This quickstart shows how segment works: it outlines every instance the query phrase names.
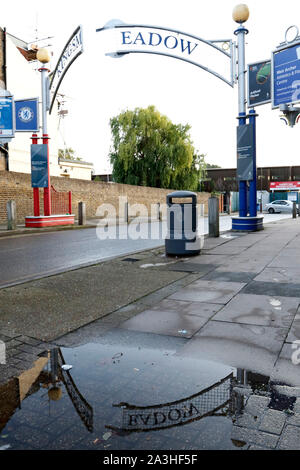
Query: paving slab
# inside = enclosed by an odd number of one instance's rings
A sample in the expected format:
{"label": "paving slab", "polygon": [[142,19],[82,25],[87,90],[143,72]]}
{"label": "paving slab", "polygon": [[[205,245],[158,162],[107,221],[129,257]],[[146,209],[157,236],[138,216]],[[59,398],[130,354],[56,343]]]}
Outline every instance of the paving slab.
{"label": "paving slab", "polygon": [[224,260],[224,262],[215,270],[221,272],[227,271],[234,272],[247,272],[245,273],[252,272],[256,274],[256,275],[262,271],[268,264],[269,260],[263,261],[262,260],[254,261],[249,259],[247,260],[242,260],[238,257],[234,258],[229,261]]}
{"label": "paving slab", "polygon": [[239,255],[247,249],[247,247],[243,246],[236,246],[234,242],[229,242],[224,245],[219,246],[216,248],[210,250],[211,255],[217,254],[222,255],[227,254],[232,256],[233,255]]}
{"label": "paving slab", "polygon": [[168,271],[189,272],[198,272],[203,274],[204,275],[214,270],[217,266],[217,265],[205,263],[182,262],[178,262],[178,263],[171,265],[166,266],[165,269],[170,270]]}
{"label": "paving slab", "polygon": [[280,283],[280,284],[285,283],[293,283],[297,282],[300,278],[300,267],[278,268],[272,268],[268,267],[259,274],[253,279],[256,281],[260,281]]}
{"label": "paving slab", "polygon": [[275,383],[284,383],[290,386],[295,387],[300,386],[300,365],[299,361],[300,357],[299,348],[300,345],[297,345],[298,349],[294,349],[292,344],[288,343],[284,343],[282,349],[270,376],[270,380]]}
{"label": "paving slab", "polygon": [[248,283],[252,281],[255,277],[257,273],[253,272],[240,272],[222,271],[218,271],[217,269],[203,276],[202,280],[211,280],[223,282],[237,282]]}
{"label": "paving slab", "polygon": [[182,301],[169,299],[165,299],[152,307],[152,311],[153,310],[174,311],[180,314],[186,314],[199,316],[208,319],[215,315],[215,313],[219,311],[222,306],[220,305],[207,303]]}
{"label": "paving slab", "polygon": [[300,312],[298,312],[295,317],[290,329],[288,336],[286,340],[287,343],[293,343],[300,340]]}
{"label": "paving slab", "polygon": [[297,258],[294,256],[280,253],[280,255],[279,255],[272,260],[268,265],[268,267],[272,267],[273,268],[277,267],[286,268],[293,268],[297,267]]}
{"label": "paving slab", "polygon": [[277,296],[273,297],[262,295],[245,294],[239,293],[224,307],[215,315],[214,320],[239,323],[277,327],[284,327],[289,328],[294,320],[300,302],[300,298],[281,297]]}
{"label": "paving slab", "polygon": [[249,370],[269,377],[282,347],[282,345],[287,334],[287,329],[263,326],[229,323],[211,320],[178,352],[178,356],[206,359],[223,363],[240,369]]}
{"label": "paving slab", "polygon": [[274,282],[252,281],[243,289],[243,293],[259,295],[280,296],[285,297],[289,297],[300,298],[300,284],[286,283],[282,284]]}
{"label": "paving slab", "polygon": [[208,252],[203,250],[203,254],[193,257],[192,263],[199,264],[217,265],[217,266],[221,265],[225,262],[229,261],[231,257],[228,255],[212,255]]}
{"label": "paving slab", "polygon": [[182,289],[179,290],[168,298],[178,300],[194,301],[212,303],[221,304],[225,304],[231,300],[245,285],[244,283],[224,282],[210,281],[206,281],[198,280]]}
{"label": "paving slab", "polygon": [[163,335],[190,338],[208,321],[207,318],[195,315],[191,315],[173,310],[166,311],[160,310],[145,310],[145,311],[126,321],[120,324],[120,328],[131,330],[158,334]]}
{"label": "paving slab", "polygon": [[296,426],[288,425],[287,425],[284,430],[280,438],[278,445],[278,449],[283,450],[300,450],[300,428]]}
{"label": "paving slab", "polygon": [[282,412],[277,410],[272,409],[268,409],[265,413],[259,426],[259,430],[265,432],[280,435],[282,431],[286,421],[286,417],[285,413]]}
{"label": "paving slab", "polygon": [[245,442],[245,444],[256,444],[262,447],[266,447],[270,449],[275,449],[278,442],[279,437],[273,434],[265,433],[257,430],[236,426],[234,426],[231,436],[231,439],[241,442]]}

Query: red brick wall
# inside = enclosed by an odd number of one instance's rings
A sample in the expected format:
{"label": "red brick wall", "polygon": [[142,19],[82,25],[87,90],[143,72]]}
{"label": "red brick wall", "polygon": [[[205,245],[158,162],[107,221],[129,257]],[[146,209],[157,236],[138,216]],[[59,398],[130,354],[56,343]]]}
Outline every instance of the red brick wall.
{"label": "red brick wall", "polygon": [[[119,200],[119,196],[124,196],[128,198],[129,205],[136,204],[144,204],[150,213],[151,204],[160,203],[165,205],[166,199],[166,195],[173,191],[171,190],[138,186],[90,181],[56,177],[51,177],[51,183],[57,191],[72,191],[72,211],[77,217],[78,209],[78,202],[86,202],[86,207],[87,217],[95,217],[98,206],[104,203],[108,203],[113,204],[116,208],[118,214]],[[0,171],[0,223],[6,223],[6,202],[11,199],[15,200],[17,209],[17,213],[18,223],[23,223],[25,216],[33,215],[33,192],[31,186],[31,175],[19,173]],[[198,203],[204,203],[206,213],[207,211],[207,202],[210,194],[206,193],[198,193]],[[40,191],[41,214],[43,214],[43,190]]]}

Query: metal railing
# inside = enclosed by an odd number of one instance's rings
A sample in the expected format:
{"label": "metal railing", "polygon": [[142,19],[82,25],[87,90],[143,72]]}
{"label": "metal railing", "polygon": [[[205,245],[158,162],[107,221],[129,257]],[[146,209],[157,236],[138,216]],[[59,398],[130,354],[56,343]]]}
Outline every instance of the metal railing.
{"label": "metal railing", "polygon": [[66,192],[62,192],[56,191],[54,187],[52,185],[51,188],[51,213],[56,215],[61,214],[71,214],[72,212],[72,202],[71,191]]}

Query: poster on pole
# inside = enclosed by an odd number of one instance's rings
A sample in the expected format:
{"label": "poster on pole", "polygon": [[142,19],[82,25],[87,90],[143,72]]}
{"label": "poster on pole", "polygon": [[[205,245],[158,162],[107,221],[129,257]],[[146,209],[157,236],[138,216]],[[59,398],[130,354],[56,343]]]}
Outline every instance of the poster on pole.
{"label": "poster on pole", "polygon": [[271,102],[271,60],[264,60],[266,61],[255,62],[257,63],[248,64],[248,74],[247,72],[248,80],[248,108],[250,108],[261,105],[266,104]]}
{"label": "poster on pole", "polygon": [[278,49],[272,53],[272,108],[274,109],[279,107],[284,104],[288,105],[290,104],[294,104],[300,101],[300,42]]}
{"label": "poster on pole", "polygon": [[45,144],[31,144],[31,180],[33,188],[43,188],[48,187],[48,146]]}
{"label": "poster on pole", "polygon": [[4,97],[0,97],[0,140],[10,141],[10,139],[14,137],[15,133],[15,121],[14,104],[14,100],[12,96],[6,96]]}
{"label": "poster on pole", "polygon": [[31,99],[15,100],[15,105],[16,127],[16,132],[39,132],[39,98],[33,98]]}
{"label": "poster on pole", "polygon": [[252,181],[254,174],[254,132],[252,123],[251,124],[243,125],[237,127],[237,179],[240,181]]}

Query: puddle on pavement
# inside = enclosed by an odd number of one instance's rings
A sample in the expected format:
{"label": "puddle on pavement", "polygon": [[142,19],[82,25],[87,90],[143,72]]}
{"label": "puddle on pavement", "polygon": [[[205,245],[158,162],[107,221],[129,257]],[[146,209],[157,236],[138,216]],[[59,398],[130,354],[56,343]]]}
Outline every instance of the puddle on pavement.
{"label": "puddle on pavement", "polygon": [[[107,335],[92,343],[70,348],[62,347],[45,352],[35,363],[33,368],[0,386],[0,449],[104,449],[108,450],[127,449],[160,450],[247,449],[250,444],[236,433],[237,423],[242,416],[247,401],[253,394],[265,400],[267,396],[274,409],[292,409],[294,401],[270,389],[269,378],[214,362],[179,357],[174,354],[184,345],[187,340],[133,332],[121,332]],[[72,364],[72,368],[61,367]]]}

